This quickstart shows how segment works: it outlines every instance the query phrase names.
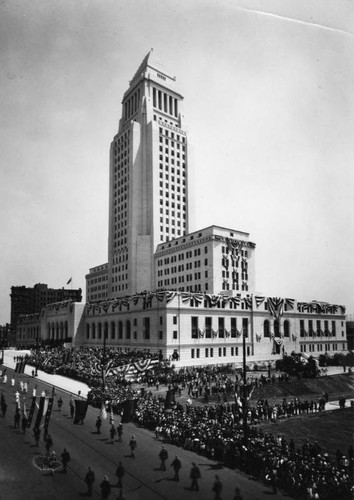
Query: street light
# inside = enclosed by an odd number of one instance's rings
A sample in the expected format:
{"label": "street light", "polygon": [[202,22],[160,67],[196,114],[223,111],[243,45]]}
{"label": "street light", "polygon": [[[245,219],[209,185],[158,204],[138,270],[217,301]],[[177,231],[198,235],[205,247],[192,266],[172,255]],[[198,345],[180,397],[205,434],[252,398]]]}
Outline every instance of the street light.
{"label": "street light", "polygon": [[247,414],[248,416],[248,405],[247,401],[248,397],[247,376],[246,372],[247,368],[246,365],[246,330],[244,327],[243,332],[243,384],[242,391],[243,395],[242,400],[243,424],[244,440],[245,444],[247,443],[248,435]]}

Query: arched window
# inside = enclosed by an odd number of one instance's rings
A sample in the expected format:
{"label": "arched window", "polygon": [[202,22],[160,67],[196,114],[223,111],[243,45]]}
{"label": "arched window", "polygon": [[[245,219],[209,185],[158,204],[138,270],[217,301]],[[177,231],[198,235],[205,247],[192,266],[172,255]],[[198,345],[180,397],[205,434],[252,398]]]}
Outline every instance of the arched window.
{"label": "arched window", "polygon": [[129,320],[127,320],[126,325],[126,337],[127,339],[131,339],[131,324]]}
{"label": "arched window", "polygon": [[96,326],[94,322],[92,325],[92,339],[96,339]]}
{"label": "arched window", "polygon": [[118,324],[118,339],[122,339],[123,337],[123,325],[122,321],[119,321]]}
{"label": "arched window", "polygon": [[108,324],[106,321],[104,324],[104,338],[107,339],[108,339]]}
{"label": "arched window", "polygon": [[263,329],[263,333],[264,337],[268,337],[269,339],[270,335],[270,324],[269,320],[265,320],[264,322]]}
{"label": "arched window", "polygon": [[279,337],[280,335],[280,323],[278,319],[277,318],[274,322],[274,336]]}
{"label": "arched window", "polygon": [[115,324],[113,320],[111,323],[111,339],[115,339]]}
{"label": "arched window", "polygon": [[100,322],[98,325],[98,338],[99,340],[102,339],[102,325]]}
{"label": "arched window", "polygon": [[89,339],[90,337],[90,325],[88,324],[86,324],[86,339]]}
{"label": "arched window", "polygon": [[290,337],[290,324],[289,320],[285,320],[284,323],[284,336],[286,337]]}

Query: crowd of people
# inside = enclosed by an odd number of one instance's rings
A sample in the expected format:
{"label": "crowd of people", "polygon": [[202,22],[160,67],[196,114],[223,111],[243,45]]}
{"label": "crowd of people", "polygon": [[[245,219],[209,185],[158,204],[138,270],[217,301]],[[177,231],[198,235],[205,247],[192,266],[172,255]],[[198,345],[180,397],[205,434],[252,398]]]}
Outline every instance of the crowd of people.
{"label": "crowd of people", "polygon": [[[102,362],[102,348],[85,348],[71,349],[69,354],[63,348],[37,351],[30,359],[39,369],[52,370],[60,374],[80,378],[91,386],[90,401],[99,405],[104,400],[109,402],[113,409],[120,411],[120,405],[127,400],[136,400],[134,420],[139,425],[151,429],[165,443],[170,443],[219,461],[227,466],[241,469],[272,485],[274,492],[278,487],[295,497],[328,499],[335,498],[348,499],[352,497],[353,471],[353,448],[349,448],[347,455],[336,463],[331,460],[326,452],[316,443],[305,442],[303,446],[296,448],[294,441],[287,442],[284,438],[264,433],[259,424],[263,421],[324,410],[328,398],[326,393],[317,400],[284,399],[282,403],[270,404],[267,399],[261,398],[248,405],[246,425],[240,396],[243,382],[241,374],[221,369],[207,367],[190,370],[174,370],[166,363],[140,377],[139,383],[147,383],[148,391],[142,391],[138,387],[115,377],[106,378],[103,394],[101,380],[91,374],[91,366],[98,361]],[[165,397],[158,394],[160,384],[164,384],[178,396],[183,391],[198,404],[183,405],[177,401],[167,405]],[[290,382],[287,375],[257,377],[250,375],[247,382],[252,389],[269,384]],[[123,353],[108,349],[105,355],[120,365],[150,354],[137,352]],[[154,395],[149,388],[155,388]]]}

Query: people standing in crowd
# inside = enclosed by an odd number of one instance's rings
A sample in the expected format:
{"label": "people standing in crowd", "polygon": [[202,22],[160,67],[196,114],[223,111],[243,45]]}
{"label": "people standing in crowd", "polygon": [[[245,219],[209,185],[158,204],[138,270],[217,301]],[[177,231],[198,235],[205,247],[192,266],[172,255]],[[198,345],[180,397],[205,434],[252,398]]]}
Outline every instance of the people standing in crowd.
{"label": "people standing in crowd", "polygon": [[62,464],[63,468],[63,472],[66,473],[67,471],[67,466],[71,459],[69,452],[68,452],[65,447],[61,455]]}
{"label": "people standing in crowd", "polygon": [[88,470],[85,476],[84,481],[86,484],[88,489],[86,495],[87,496],[91,497],[92,496],[93,484],[95,480],[95,476],[94,471],[90,468],[92,467],[88,467]]}

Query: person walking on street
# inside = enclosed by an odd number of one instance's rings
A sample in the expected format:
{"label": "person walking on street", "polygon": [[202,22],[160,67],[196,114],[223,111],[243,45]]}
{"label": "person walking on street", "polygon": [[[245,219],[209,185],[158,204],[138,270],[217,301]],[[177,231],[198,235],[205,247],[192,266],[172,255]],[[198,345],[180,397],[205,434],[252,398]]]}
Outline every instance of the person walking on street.
{"label": "person walking on street", "polygon": [[69,452],[68,452],[65,447],[64,450],[62,454],[61,455],[62,462],[63,468],[63,472],[66,473],[67,471],[67,466],[70,461],[71,458]]}
{"label": "person walking on street", "polygon": [[28,420],[26,415],[24,414],[23,413],[21,424],[22,429],[22,433],[25,434],[27,426]]}
{"label": "person walking on street", "polygon": [[70,410],[70,414],[72,419],[74,417],[75,409],[72,399],[71,398],[69,404]]}
{"label": "person walking on street", "polygon": [[125,473],[125,469],[120,460],[116,470],[116,475],[118,479],[117,485],[115,485],[119,488],[123,488],[122,483],[122,479]]}
{"label": "person walking on street", "polygon": [[20,425],[20,413],[18,407],[16,407],[16,409],[14,417],[14,425],[15,429],[19,429]]}
{"label": "person walking on street", "polygon": [[131,455],[129,455],[133,458],[135,458],[135,450],[137,446],[137,444],[136,439],[134,434],[132,434],[130,439],[129,444],[131,451]]}
{"label": "person walking on street", "polygon": [[173,480],[178,481],[179,481],[179,471],[181,468],[181,463],[177,455],[176,455],[174,459],[171,464],[171,468],[172,466],[174,470],[174,476]]}
{"label": "person walking on street", "polygon": [[192,463],[192,467],[190,473],[190,477],[192,480],[191,486],[190,489],[193,490],[199,491],[198,480],[200,477],[201,476],[200,471],[196,464],[194,463]]}
{"label": "person walking on street", "polygon": [[47,454],[48,455],[49,455],[50,449],[53,445],[53,441],[50,435],[51,434],[47,434],[45,441],[45,446]]}
{"label": "person walking on street", "polygon": [[118,441],[118,442],[122,442],[123,426],[124,425],[120,422],[117,427]]}
{"label": "person walking on street", "polygon": [[107,476],[104,476],[102,481],[100,485],[101,491],[101,500],[107,500],[111,492],[111,486]]}
{"label": "person walking on street", "polygon": [[41,431],[39,427],[35,427],[33,431],[33,435],[35,440],[35,444],[37,448],[38,447],[40,438]]}
{"label": "person walking on street", "polygon": [[222,483],[218,475],[215,475],[215,479],[214,484],[212,490],[215,493],[214,500],[221,500]]}
{"label": "person walking on street", "polygon": [[100,416],[98,416],[96,422],[95,427],[96,425],[97,433],[98,434],[102,433],[101,432],[102,420]]}
{"label": "person walking on street", "polygon": [[58,407],[58,411],[61,412],[61,409],[63,405],[63,401],[61,397],[59,397],[57,403]]}
{"label": "person walking on street", "polygon": [[86,494],[86,496],[87,496],[91,497],[92,495],[93,484],[95,480],[95,475],[91,467],[88,467],[88,470],[85,477],[84,482],[86,483],[88,490]]}
{"label": "person walking on street", "polygon": [[112,444],[114,444],[114,440],[116,433],[116,429],[114,424],[112,422],[110,429],[110,436]]}
{"label": "person walking on street", "polygon": [[166,463],[165,463],[168,458],[168,453],[164,445],[162,445],[161,452],[160,450],[159,457],[161,462],[160,469],[164,471],[166,471]]}

